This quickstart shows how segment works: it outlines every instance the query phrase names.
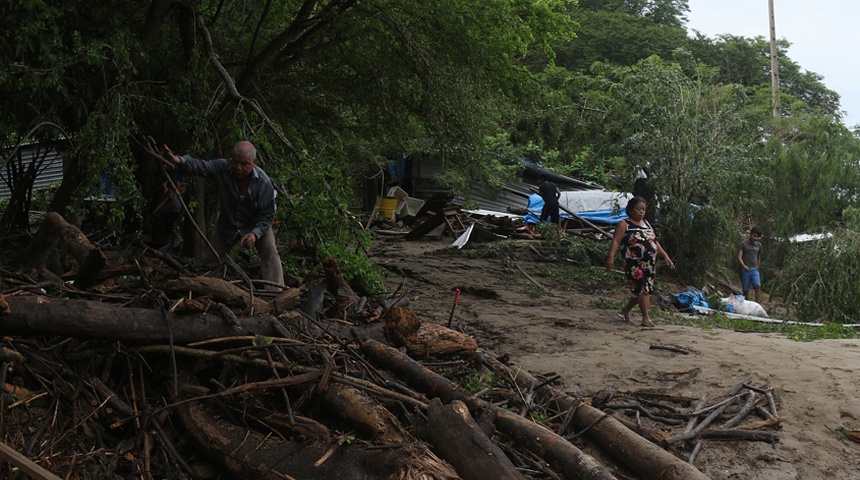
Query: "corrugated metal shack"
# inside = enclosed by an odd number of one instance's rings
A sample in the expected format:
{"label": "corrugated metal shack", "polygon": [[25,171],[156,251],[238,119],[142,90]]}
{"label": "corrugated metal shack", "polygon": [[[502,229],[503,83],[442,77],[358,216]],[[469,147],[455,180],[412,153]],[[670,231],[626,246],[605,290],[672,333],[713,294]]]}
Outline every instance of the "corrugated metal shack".
{"label": "corrugated metal shack", "polygon": [[[531,192],[530,187],[537,187],[539,175],[543,173],[547,174],[548,180],[556,184],[561,191],[596,190],[602,190],[601,186],[554,173],[530,163],[526,163],[519,181],[508,183],[500,189],[487,186],[476,179],[473,193],[468,200],[463,198],[453,198],[452,203],[461,206],[466,205],[467,201],[480,209],[506,213],[508,207],[516,207],[525,208],[528,203],[528,196]],[[449,193],[448,189],[439,185],[434,179],[445,170],[441,159],[432,157],[424,157],[413,160],[411,165],[413,196],[425,200],[430,199],[434,194]]]}

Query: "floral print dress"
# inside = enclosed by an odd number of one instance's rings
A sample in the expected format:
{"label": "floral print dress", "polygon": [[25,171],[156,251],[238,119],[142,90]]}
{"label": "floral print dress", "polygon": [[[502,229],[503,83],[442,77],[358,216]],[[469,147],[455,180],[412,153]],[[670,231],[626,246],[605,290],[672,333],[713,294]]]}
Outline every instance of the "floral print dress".
{"label": "floral print dress", "polygon": [[643,219],[643,225],[636,225],[628,219],[624,219],[627,223],[627,229],[624,235],[622,243],[624,247],[625,273],[634,296],[638,296],[642,294],[651,294],[654,290],[654,282],[657,252],[656,235],[650,224]]}

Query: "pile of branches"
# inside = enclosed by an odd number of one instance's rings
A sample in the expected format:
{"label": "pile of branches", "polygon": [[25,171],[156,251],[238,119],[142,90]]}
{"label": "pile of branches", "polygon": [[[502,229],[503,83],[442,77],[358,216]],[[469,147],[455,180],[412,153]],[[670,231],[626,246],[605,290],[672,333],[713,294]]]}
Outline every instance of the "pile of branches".
{"label": "pile of branches", "polygon": [[[616,478],[705,479],[700,471],[668,450],[667,444],[633,432],[625,423],[591,404],[591,398],[569,396],[558,384],[558,376],[536,377],[487,352],[482,352],[471,337],[441,325],[421,322],[403,298],[378,298],[355,293],[344,280],[334,259],[325,259],[320,280],[306,281],[266,298],[246,276],[236,281],[198,276],[181,259],[145,248],[129,248],[113,265],[92,245],[66,257],[78,260],[73,282],[42,269],[0,272],[3,294],[0,299],[0,472],[1,478],[74,479],[139,478],[191,479],[224,477],[272,479],[334,478],[427,479],[611,479]],[[606,466],[580,449],[583,445],[604,450],[614,459]],[[50,248],[67,252],[67,230]]]}
{"label": "pile of branches", "polygon": [[779,429],[783,420],[779,415],[773,389],[766,386],[757,387],[743,381],[722,398],[709,404],[707,396],[703,395],[695,404],[692,398],[645,393],[618,395],[610,389],[604,390],[595,395],[592,405],[612,414],[618,421],[656,444],[661,445],[693,464],[706,440],[719,441],[747,441],[764,442],[774,445],[780,441],[775,429]]}

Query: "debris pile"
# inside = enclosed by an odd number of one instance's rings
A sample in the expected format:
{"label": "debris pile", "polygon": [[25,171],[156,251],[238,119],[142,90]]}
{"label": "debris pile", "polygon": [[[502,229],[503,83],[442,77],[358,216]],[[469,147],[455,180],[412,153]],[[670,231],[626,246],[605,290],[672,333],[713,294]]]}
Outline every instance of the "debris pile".
{"label": "debris pile", "polygon": [[[743,384],[727,401],[707,406],[703,401],[689,412],[641,398],[619,401],[619,397],[567,393],[554,374],[534,376],[480,348],[470,336],[438,324],[422,322],[402,298],[377,298],[353,291],[340,274],[337,262],[326,258],[320,280],[303,280],[275,295],[258,292],[245,274],[235,281],[196,276],[191,265],[169,254],[142,247],[96,254],[106,260],[101,269],[87,270],[88,288],[71,281],[81,269],[60,278],[41,267],[18,271],[0,270],[0,381],[0,478],[14,478],[22,472],[39,479],[165,478],[170,479],[216,478],[227,472],[237,478],[394,478],[399,479],[574,478],[597,479],[627,478],[706,479],[688,460],[686,445],[751,428],[740,414],[771,413],[770,426],[778,426],[774,400],[768,389]],[[600,448],[615,460],[604,465],[585,451]],[[648,423],[660,418],[673,420],[657,430]],[[68,241],[62,235],[51,248]]]}

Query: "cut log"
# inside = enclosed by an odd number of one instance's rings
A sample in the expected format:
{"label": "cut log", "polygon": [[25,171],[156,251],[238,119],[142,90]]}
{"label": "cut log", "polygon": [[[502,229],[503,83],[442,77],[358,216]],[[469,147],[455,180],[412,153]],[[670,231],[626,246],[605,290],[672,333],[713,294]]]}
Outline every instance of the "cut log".
{"label": "cut log", "polygon": [[471,416],[465,404],[457,400],[445,406],[439,399],[435,397],[428,406],[428,436],[439,456],[455,467],[459,475],[465,480],[522,480],[523,478],[502,450],[493,443]]}
{"label": "cut log", "polygon": [[[262,480],[283,480],[287,478],[305,479],[368,478],[421,478],[422,470],[434,472],[429,477],[452,480],[457,478],[450,467],[439,462],[421,444],[409,444],[395,448],[373,449],[360,444],[317,443],[309,444],[282,440],[275,436],[268,436],[228,422],[214,415],[201,405],[194,403],[177,408],[179,419],[189,437],[200,446],[210,459],[227,469],[239,478],[252,478]],[[437,471],[449,473],[437,475]]]}
{"label": "cut log", "polygon": [[276,296],[270,303],[270,313],[277,315],[283,312],[296,309],[300,304],[302,293],[302,289],[298,288],[291,288]]}
{"label": "cut log", "polygon": [[312,323],[300,315],[291,315],[286,311],[277,318],[267,314],[258,316],[235,316],[237,328],[214,313],[200,313],[186,315],[141,308],[122,307],[112,304],[83,300],[53,298],[38,296],[16,296],[7,298],[12,313],[5,315],[0,314],[0,335],[13,335],[32,336],[43,335],[126,342],[133,344],[167,344],[172,336],[174,345],[185,345],[219,338],[232,337],[238,334],[299,339],[309,334],[315,337],[324,333],[338,339],[351,338],[353,334],[365,339],[384,339],[381,322],[358,326],[347,325],[334,322],[323,325]]}
{"label": "cut log", "polygon": [[467,335],[438,324],[421,322],[413,310],[405,307],[393,307],[385,314],[385,335],[395,347],[405,347],[409,355],[417,358],[474,353],[477,349],[477,343],[475,339]]}
{"label": "cut log", "polygon": [[359,297],[346,282],[343,276],[336,260],[332,257],[327,257],[322,260],[322,264],[325,272],[328,290],[334,295],[335,301],[329,315],[340,319],[358,303]]}
{"label": "cut log", "polygon": [[338,383],[332,383],[323,395],[323,400],[328,407],[342,417],[358,427],[361,432],[382,443],[389,444],[405,443],[410,441],[411,437],[394,415],[377,402],[357,389]]}
{"label": "cut log", "polygon": [[[550,430],[488,403],[478,399],[459,385],[430,370],[401,352],[371,339],[362,343],[362,351],[373,361],[393,372],[412,386],[431,397],[438,397],[446,404],[458,399],[466,404],[472,412],[488,409],[497,410],[496,427],[504,434],[521,441],[527,441],[532,447],[540,446],[547,459],[556,465],[570,477],[588,480],[607,480],[615,478],[609,471],[595,460]],[[528,429],[524,428],[525,424],[529,425]]]}
{"label": "cut log", "polygon": [[[0,317],[0,334],[32,336],[41,335],[54,335],[88,339],[129,342],[133,344],[148,343],[168,343],[172,334],[174,344],[181,345],[210,339],[234,336],[237,330],[216,315],[206,313],[183,316],[168,312],[139,308],[123,308],[110,304],[84,300],[61,299],[36,296],[7,297],[11,310],[11,314]],[[236,317],[244,335],[280,336],[272,326],[273,317],[265,315],[252,317]]]}
{"label": "cut log", "polygon": [[99,272],[103,269],[106,263],[106,257],[98,248],[94,246],[78,228],[70,224],[56,212],[48,212],[38,230],[34,239],[23,256],[24,262],[27,266],[38,269],[46,265],[50,255],[60,243],[65,246],[70,256],[76,260],[79,266],[75,282],[80,288],[86,288],[94,285]]}
{"label": "cut log", "polygon": [[[608,453],[644,479],[665,480],[708,480],[707,476],[691,465],[678,458],[627,428],[615,419],[601,411],[587,404],[580,404],[578,400],[549,385],[544,385],[536,390],[540,396],[550,400],[550,404],[558,413],[574,408],[573,421],[574,426],[599,445]],[[533,385],[541,385],[540,381],[522,369],[512,369],[486,354],[485,361],[494,369],[503,371],[522,388],[529,388]]]}
{"label": "cut log", "polygon": [[435,323],[423,323],[414,338],[410,338],[405,345],[410,356],[421,358],[432,356],[465,355],[473,353],[477,350],[477,343],[475,339],[468,335]]}
{"label": "cut log", "polygon": [[[207,296],[216,302],[223,303],[231,307],[244,310],[251,306],[251,297],[250,293],[222,279],[209,277],[181,277],[165,282],[164,289],[186,294],[190,292],[198,296]],[[253,306],[254,313],[268,313],[270,308],[268,302],[254,297]]]}

